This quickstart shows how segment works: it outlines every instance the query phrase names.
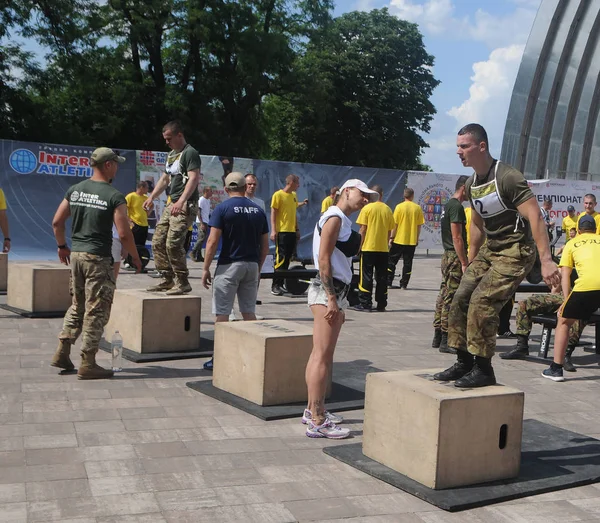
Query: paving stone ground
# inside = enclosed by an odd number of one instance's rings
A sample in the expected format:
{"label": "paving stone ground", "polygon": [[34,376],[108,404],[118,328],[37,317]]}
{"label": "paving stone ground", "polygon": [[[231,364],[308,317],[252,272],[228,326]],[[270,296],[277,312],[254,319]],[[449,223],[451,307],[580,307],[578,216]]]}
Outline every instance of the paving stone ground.
{"label": "paving stone ground", "polygon": [[[411,523],[535,523],[600,521],[600,486],[591,485],[452,514],[443,511],[324,455],[322,447],[346,443],[308,439],[299,420],[262,421],[185,387],[186,381],[211,379],[202,368],[203,359],[136,364],[125,362],[125,370],[112,380],[84,382],[73,376],[60,376],[49,366],[62,319],[26,319],[0,309],[0,522],[59,521],[63,523],[153,522],[248,522],[345,521]],[[454,358],[431,349],[431,324],[439,279],[439,258],[417,258],[409,290],[391,290],[388,313],[366,314],[349,310],[335,356],[334,380],[364,390],[365,373],[413,368],[447,368]],[[600,372],[595,355],[578,350],[573,361],[580,366],[563,384],[541,378],[542,364],[494,360],[498,381],[525,391],[525,418],[533,418],[600,439],[600,418],[597,414]],[[266,318],[284,318],[309,324],[313,321],[305,299],[271,296],[269,282],[262,283],[259,296],[263,303],[257,312]],[[199,265],[191,266],[193,293],[202,296],[202,336],[211,337],[210,292],[201,288]],[[153,281],[149,276],[122,272],[118,284],[122,288],[143,288]],[[361,439],[363,410],[345,413],[355,443]],[[109,354],[100,353],[99,364],[109,365]],[[505,350],[512,342],[500,341],[498,350]],[[588,328],[583,339],[590,341],[594,330]]]}

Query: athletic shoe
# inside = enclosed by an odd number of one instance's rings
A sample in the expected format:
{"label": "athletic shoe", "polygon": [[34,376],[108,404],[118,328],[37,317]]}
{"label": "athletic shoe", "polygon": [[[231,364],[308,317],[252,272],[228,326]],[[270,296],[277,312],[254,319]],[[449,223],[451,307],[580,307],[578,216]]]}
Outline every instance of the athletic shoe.
{"label": "athletic shoe", "polygon": [[372,312],[372,307],[368,307],[361,304],[357,304],[357,305],[349,307],[350,309],[361,312]]}
{"label": "athletic shoe", "polygon": [[[335,414],[325,410],[325,416],[326,420],[332,423],[337,424],[341,424],[343,421],[343,417]],[[312,413],[307,409],[305,409],[303,414],[302,421],[303,424],[307,424],[312,421]]]}
{"label": "athletic shoe", "polygon": [[563,368],[554,369],[551,365],[550,367],[546,369],[542,372],[542,376],[546,378],[550,379],[556,382],[564,382],[565,378],[563,376]]}
{"label": "athletic shoe", "polygon": [[213,359],[211,358],[210,360],[204,363],[203,368],[205,370],[209,371],[213,371]]}
{"label": "athletic shoe", "polygon": [[386,306],[382,306],[378,305],[376,308],[376,311],[379,312],[386,312]]}
{"label": "athletic shoe", "polygon": [[316,425],[311,422],[309,423],[305,434],[309,437],[314,438],[343,439],[346,438],[350,435],[350,430],[346,428],[340,428],[328,420],[325,420],[322,425]]}
{"label": "athletic shoe", "polygon": [[514,334],[509,328],[509,330],[503,333],[497,333],[497,339],[513,339],[517,337],[516,334]]}
{"label": "athletic shoe", "polygon": [[271,288],[271,294],[275,295],[276,296],[282,296],[284,295],[284,291],[281,287],[277,286],[275,286]]}

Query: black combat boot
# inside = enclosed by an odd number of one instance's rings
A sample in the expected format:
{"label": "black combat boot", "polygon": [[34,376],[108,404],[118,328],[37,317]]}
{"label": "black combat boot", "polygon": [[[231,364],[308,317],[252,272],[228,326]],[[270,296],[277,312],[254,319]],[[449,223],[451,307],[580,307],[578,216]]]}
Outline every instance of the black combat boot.
{"label": "black combat boot", "polygon": [[472,370],[474,363],[473,355],[465,350],[457,350],[457,361],[453,366],[439,373],[434,374],[433,379],[439,381],[449,381],[456,380],[463,377]]}
{"label": "black combat boot", "polygon": [[439,352],[444,353],[453,354],[457,354],[457,353],[456,349],[449,347],[448,346],[448,333],[442,331],[441,344],[440,342]]}
{"label": "black combat boot", "polygon": [[500,354],[500,358],[509,360],[512,359],[524,359],[528,355],[529,355],[528,336],[519,334],[517,334],[517,341],[516,345],[513,349],[508,352]]}
{"label": "black combat boot", "polygon": [[462,388],[474,388],[495,385],[496,381],[493,369],[491,365],[491,358],[485,358],[477,356],[475,358],[475,363],[471,371],[459,379],[455,380],[455,387]]}
{"label": "black combat boot", "polygon": [[439,348],[441,343],[442,333],[441,329],[435,329],[433,340],[432,343],[432,348]]}
{"label": "black combat boot", "polygon": [[577,371],[573,364],[571,360],[572,353],[574,352],[575,348],[575,346],[569,346],[567,349],[564,362],[563,367],[564,370],[570,372],[575,372]]}

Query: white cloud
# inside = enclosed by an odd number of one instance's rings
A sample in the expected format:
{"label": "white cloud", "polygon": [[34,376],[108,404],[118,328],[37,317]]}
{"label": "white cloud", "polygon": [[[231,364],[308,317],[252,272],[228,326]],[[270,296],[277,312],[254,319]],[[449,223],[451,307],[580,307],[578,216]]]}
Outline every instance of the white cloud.
{"label": "white cloud", "polygon": [[469,91],[469,98],[459,106],[453,107],[446,113],[455,119],[459,127],[467,123],[474,122],[481,123],[488,131],[490,143],[499,148],[501,141],[513,87],[524,49],[524,45],[513,45],[509,47],[499,48],[492,51],[487,61],[478,62],[473,65],[474,74],[471,78],[472,82]]}
{"label": "white cloud", "polygon": [[390,12],[402,19],[418,24],[424,32],[439,36],[443,35],[455,39],[464,39],[482,42],[492,48],[499,47],[508,43],[525,43],[536,14],[535,1],[539,5],[540,0],[516,0],[523,5],[503,16],[493,15],[482,9],[478,9],[473,16],[465,16],[461,18],[455,15],[455,7],[451,0],[426,0],[420,3],[414,0],[390,0]]}

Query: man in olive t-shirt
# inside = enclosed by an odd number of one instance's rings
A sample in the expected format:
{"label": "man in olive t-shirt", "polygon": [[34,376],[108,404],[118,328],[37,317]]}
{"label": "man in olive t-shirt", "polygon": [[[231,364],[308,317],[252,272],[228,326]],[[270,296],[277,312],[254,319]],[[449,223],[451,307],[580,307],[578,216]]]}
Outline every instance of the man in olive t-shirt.
{"label": "man in olive t-shirt", "polygon": [[168,156],[164,173],[142,207],[148,211],[152,206],[152,202],[168,187],[170,177],[170,202],[166,207],[156,227],[152,240],[152,248],[156,270],[162,274],[162,281],[146,290],[154,292],[166,291],[167,295],[179,295],[191,292],[192,288],[188,280],[186,238],[195,220],[199,195],[198,189],[201,162],[199,153],[186,142],[181,124],[175,120],[163,126],[163,139],[172,149]]}
{"label": "man in olive t-shirt", "polygon": [[467,266],[466,217],[462,202],[466,200],[465,187],[468,176],[460,176],[457,181],[455,187],[455,192],[450,200],[445,205],[441,220],[441,234],[444,251],[441,262],[442,281],[436,304],[434,323],[435,334],[432,347],[437,348],[444,353],[455,353],[455,350],[448,347],[448,315],[452,301],[461,281],[462,275]]}
{"label": "man in olive t-shirt", "polygon": [[480,124],[468,124],[459,131],[457,139],[457,153],[463,165],[472,167],[475,171],[466,184],[466,194],[473,209],[468,260],[469,264],[464,273],[450,308],[448,320],[448,346],[457,350],[457,362],[450,368],[434,375],[434,379],[442,381],[456,380],[455,386],[461,388],[481,387],[495,384],[496,380],[491,363],[495,350],[500,311],[533,266],[536,245],[539,253],[543,280],[550,286],[558,284],[560,280],[558,268],[551,258],[547,230],[541,216],[540,210],[524,176],[517,170],[494,159],[489,152],[487,133]]}
{"label": "man in olive t-shirt", "polygon": [[[90,161],[93,171],[92,177],[69,188],[53,219],[53,227],[58,246],[58,255],[61,262],[71,266],[70,289],[72,297],[72,304],[65,316],[58,347],[50,365],[68,371],[75,370],[70,358],[70,351],[77,338],[82,334],[81,363],[78,373],[78,379],[98,379],[112,377],[113,372],[97,365],[95,359],[102,333],[110,315],[115,285],[111,252],[113,222],[116,227],[122,244],[132,257],[133,262],[139,273],[141,265],[127,216],[125,196],[110,185],[116,174],[119,164],[126,160],[110,149],[102,147],[93,152]],[[66,243],[66,220],[72,218],[71,250]]]}

